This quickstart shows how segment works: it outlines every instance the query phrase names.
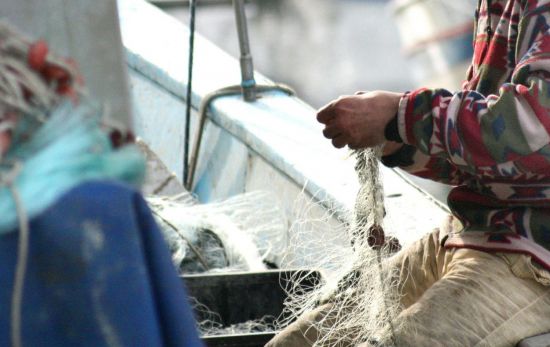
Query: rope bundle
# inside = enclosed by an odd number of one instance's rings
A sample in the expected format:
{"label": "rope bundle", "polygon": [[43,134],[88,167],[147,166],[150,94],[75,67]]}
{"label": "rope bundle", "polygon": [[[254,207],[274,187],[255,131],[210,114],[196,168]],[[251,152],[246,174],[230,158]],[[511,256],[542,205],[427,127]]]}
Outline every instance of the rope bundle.
{"label": "rope bundle", "polygon": [[[306,312],[313,310],[322,313],[312,326],[318,337],[316,341],[312,342],[314,347],[372,345],[395,346],[394,332],[396,328],[394,319],[401,310],[396,272],[386,260],[398,250],[399,246],[395,239],[384,234],[384,217],[385,213],[383,188],[379,175],[378,159],[381,153],[379,147],[355,151],[356,163],[355,168],[360,186],[355,205],[347,223],[341,227],[338,235],[334,236],[329,232],[335,227],[327,223],[324,227],[321,223],[315,224],[314,233],[306,232],[301,236],[296,232],[294,238],[308,242],[307,249],[317,249],[322,242],[323,256],[318,265],[323,269],[329,267],[323,262],[325,258],[334,271],[325,277],[326,281],[309,292],[305,293],[295,284],[300,282],[300,278],[291,278],[286,289],[289,297],[285,305],[284,316],[279,319],[280,326],[283,327]],[[328,250],[328,245],[337,244],[345,235],[353,247],[335,247]],[[323,240],[315,239],[318,234],[323,234]],[[292,240],[291,244],[299,243]]]}
{"label": "rope bundle", "polygon": [[26,133],[21,135],[26,136],[47,119],[47,113],[64,97],[69,97],[76,101],[76,97],[81,89],[81,80],[76,71],[74,61],[60,58],[50,53],[47,44],[41,40],[32,42],[3,23],[0,23],[0,161],[10,148],[17,123],[23,116],[32,119],[34,124],[27,124]]}
{"label": "rope bundle", "polygon": [[[83,181],[98,178],[114,178],[133,183],[140,183],[143,172],[143,163],[138,151],[131,146],[114,151],[117,146],[131,140],[131,136],[107,126],[101,107],[88,96],[81,79],[72,60],[59,57],[49,51],[48,45],[42,40],[32,42],[5,24],[0,23],[0,176],[11,170],[14,165],[19,165],[18,175],[10,181],[20,193],[22,203],[31,219],[53,203],[62,194]],[[0,184],[0,210],[4,212],[0,222],[0,234],[13,231],[17,224],[16,211],[5,182]]]}

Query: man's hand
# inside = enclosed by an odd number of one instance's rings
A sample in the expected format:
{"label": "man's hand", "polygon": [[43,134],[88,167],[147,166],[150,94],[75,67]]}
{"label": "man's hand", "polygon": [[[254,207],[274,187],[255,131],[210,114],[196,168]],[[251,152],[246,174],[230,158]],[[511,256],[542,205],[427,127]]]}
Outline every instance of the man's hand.
{"label": "man's hand", "polygon": [[[354,95],[340,97],[320,109],[317,114],[317,120],[326,126],[323,132],[325,137],[332,140],[332,144],[337,148],[341,148],[347,145],[351,149],[357,149],[376,146],[385,143],[384,131],[387,124],[396,114],[402,94],[383,91],[365,92],[361,92]],[[392,145],[391,153],[401,146],[396,145]]]}

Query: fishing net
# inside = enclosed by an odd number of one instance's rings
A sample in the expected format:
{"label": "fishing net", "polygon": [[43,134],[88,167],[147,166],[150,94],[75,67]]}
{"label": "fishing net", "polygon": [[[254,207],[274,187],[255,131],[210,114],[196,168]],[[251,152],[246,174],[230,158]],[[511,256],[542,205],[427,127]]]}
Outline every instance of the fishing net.
{"label": "fishing net", "polygon": [[44,41],[31,41],[0,22],[0,208],[2,215],[0,222],[0,233],[16,230],[17,220],[16,206],[9,187],[16,189],[28,217],[32,218],[42,212],[61,195],[80,183],[92,179],[117,179],[138,185],[143,175],[144,164],[139,152],[130,146],[114,149],[108,132],[104,125],[102,107],[87,97],[72,61],[52,54]]}
{"label": "fishing net", "polygon": [[[244,333],[242,332],[251,333],[257,333],[276,332],[276,324],[275,326],[276,317],[267,315],[263,317],[255,320],[251,320],[241,323],[234,324],[227,327],[220,325],[215,324],[206,330],[203,335],[213,336],[220,335],[236,335]],[[202,333],[201,325],[198,330]]]}
{"label": "fishing net", "polygon": [[[366,149],[355,152],[357,161],[356,166],[360,187],[353,212],[348,213],[347,222],[345,211],[337,211],[343,221],[334,234],[333,210],[314,222],[317,235],[331,235],[332,239],[325,239],[321,241],[310,232],[307,238],[300,234],[300,248],[312,248],[317,244],[330,245],[329,249],[325,248],[324,259],[320,258],[316,268],[324,268],[325,281],[311,290],[306,290],[298,285],[300,278],[292,278],[288,281],[284,281],[288,295],[285,311],[279,319],[279,327],[282,328],[298,317],[317,308],[322,305],[325,312],[319,322],[313,323],[312,328],[318,331],[319,339],[314,342],[314,346],[355,346],[361,343],[381,342],[393,345],[394,318],[400,310],[397,276],[386,260],[398,250],[399,246],[388,231],[382,232],[384,215],[384,195],[378,172],[379,149]],[[295,245],[295,241],[291,239],[290,244]]]}
{"label": "fishing net", "polygon": [[190,303],[196,316],[202,318],[197,321],[197,328],[201,336],[234,335],[249,333],[259,333],[272,332],[276,331],[276,317],[270,315],[266,315],[260,318],[229,325],[225,325],[222,318],[218,313],[211,310],[210,308],[196,300],[194,297],[190,297]]}
{"label": "fishing net", "polygon": [[149,197],[148,201],[172,252],[172,260],[181,273],[215,272],[226,271],[255,271],[264,270],[269,266],[279,266],[287,245],[287,223],[284,214],[277,204],[277,200],[271,193],[258,191],[243,194],[223,201],[207,204],[198,204],[187,192],[174,197]]}

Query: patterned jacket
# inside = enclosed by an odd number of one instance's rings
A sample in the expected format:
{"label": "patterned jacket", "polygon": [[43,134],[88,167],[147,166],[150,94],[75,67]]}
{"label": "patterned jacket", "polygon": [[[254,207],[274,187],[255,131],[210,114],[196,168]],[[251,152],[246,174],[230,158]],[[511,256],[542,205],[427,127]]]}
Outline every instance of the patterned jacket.
{"label": "patterned jacket", "polygon": [[401,167],[412,174],[455,186],[448,197],[449,207],[465,228],[459,233],[453,234],[445,242],[445,247],[465,247],[483,250],[528,253],[541,265],[550,270],[550,0],[480,0],[476,15],[476,24],[474,34],[474,57],[461,92],[453,93],[443,89],[421,89],[408,93],[401,99],[397,120],[399,134],[408,147],[407,164],[402,160]]}

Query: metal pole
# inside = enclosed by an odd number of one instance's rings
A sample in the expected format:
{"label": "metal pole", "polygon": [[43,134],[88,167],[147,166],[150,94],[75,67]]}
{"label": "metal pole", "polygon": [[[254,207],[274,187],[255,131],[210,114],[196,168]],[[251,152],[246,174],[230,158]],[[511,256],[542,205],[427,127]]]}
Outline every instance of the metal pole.
{"label": "metal pole", "polygon": [[262,85],[256,85],[252,58],[250,51],[244,6],[244,0],[233,0],[235,13],[241,54],[240,58],[242,81],[240,86],[236,85],[223,88],[210,93],[203,98],[199,110],[199,115],[197,135],[195,138],[195,142],[189,163],[189,168],[187,178],[184,183],[189,192],[193,189],[194,177],[203,134],[207,111],[210,104],[215,99],[223,96],[232,95],[243,94],[245,101],[254,101],[257,97],[257,93],[279,90],[284,92],[290,95],[294,95],[294,91],[290,88],[282,84]]}
{"label": "metal pole", "polygon": [[241,84],[243,91],[244,99],[247,101],[252,101],[256,100],[256,92],[255,88],[256,84],[254,77],[254,72],[252,56],[250,50],[244,2],[243,0],[234,0],[233,2],[235,13],[240,49],[240,60],[242,81]]}
{"label": "metal pole", "polygon": [[190,3],[189,47],[188,58],[188,77],[187,82],[186,105],[184,136],[184,147],[183,170],[182,181],[184,184],[188,181],[189,169],[189,154],[190,132],[191,112],[192,96],[193,66],[194,48],[195,26],[195,22],[196,0],[191,0]]}

